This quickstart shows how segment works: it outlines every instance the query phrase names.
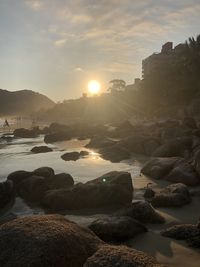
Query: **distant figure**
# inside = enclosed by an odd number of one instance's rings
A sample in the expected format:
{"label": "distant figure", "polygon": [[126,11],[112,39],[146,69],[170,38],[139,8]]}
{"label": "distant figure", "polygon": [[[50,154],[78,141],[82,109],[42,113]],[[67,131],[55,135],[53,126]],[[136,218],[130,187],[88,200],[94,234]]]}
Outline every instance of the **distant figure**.
{"label": "distant figure", "polygon": [[7,120],[8,119],[6,119],[3,126],[5,128],[6,127],[10,128],[10,126]]}

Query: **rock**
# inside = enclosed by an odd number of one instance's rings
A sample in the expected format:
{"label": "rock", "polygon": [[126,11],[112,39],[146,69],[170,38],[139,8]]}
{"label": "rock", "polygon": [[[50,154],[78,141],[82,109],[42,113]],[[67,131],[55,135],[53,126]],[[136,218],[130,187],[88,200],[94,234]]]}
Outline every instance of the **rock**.
{"label": "rock", "polygon": [[200,146],[197,148],[196,149],[194,153],[193,160],[193,164],[194,168],[200,177]]}
{"label": "rock", "polygon": [[164,267],[164,265],[161,265],[152,257],[143,252],[124,246],[102,246],[96,253],[89,258],[83,266],[84,267],[137,267]]}
{"label": "rock", "polygon": [[177,225],[170,227],[165,230],[164,229],[161,233],[163,236],[179,240],[186,240],[190,238],[194,237],[198,235],[200,235],[200,229],[197,228],[197,225],[189,224],[180,224],[182,225]]}
{"label": "rock", "polygon": [[144,174],[152,178],[157,179],[161,179],[167,175],[170,172],[177,162],[181,161],[183,159],[176,157],[168,158],[153,158],[146,162],[141,171]]}
{"label": "rock", "polygon": [[21,128],[14,130],[14,132],[13,133],[15,137],[24,138],[33,138],[37,137],[38,134],[36,130],[35,132],[35,129],[30,130],[28,129]]}
{"label": "rock", "polygon": [[146,199],[150,199],[154,197],[155,195],[155,191],[154,190],[150,188],[146,188],[144,194],[144,198]]}
{"label": "rock", "polygon": [[118,145],[115,145],[111,146],[105,147],[99,150],[99,152],[104,159],[109,160],[112,162],[119,162],[123,160],[129,159],[131,155],[129,151],[122,147]]}
{"label": "rock", "polygon": [[56,175],[46,179],[48,186],[51,189],[57,189],[68,188],[74,185],[74,181],[73,177],[69,174],[65,173],[59,173],[61,174],[56,174]]}
{"label": "rock", "polygon": [[170,140],[167,140],[164,144],[160,146],[153,152],[152,156],[155,157],[184,157],[188,151],[191,151],[192,145],[192,137],[183,137],[174,139]]}
{"label": "rock", "polygon": [[80,157],[80,153],[78,152],[69,152],[64,154],[60,157],[64,160],[67,161],[75,161],[79,159]]}
{"label": "rock", "polygon": [[34,176],[29,177],[23,181],[21,183],[19,187],[18,188],[18,195],[27,201],[34,202],[40,202],[44,195],[47,190],[49,189],[46,182],[44,177],[38,176],[32,175]]}
{"label": "rock", "polygon": [[55,142],[68,140],[72,139],[72,137],[71,133],[63,131],[59,131],[61,132],[56,132],[45,135],[44,140],[44,142],[48,144],[49,143],[53,143]]}
{"label": "rock", "polygon": [[161,139],[165,142],[168,138],[168,140],[171,139],[183,137],[192,135],[191,134],[191,129],[189,129],[186,127],[178,125],[174,126],[165,127],[162,131],[161,136]]}
{"label": "rock", "polygon": [[121,241],[132,238],[141,233],[147,232],[148,231],[146,227],[132,218],[124,216],[107,216],[107,217],[99,219],[96,220],[89,225],[89,228],[99,237],[103,240],[106,241]]}
{"label": "rock", "polygon": [[54,150],[49,147],[45,146],[36,146],[32,148],[31,151],[31,152],[36,153],[44,153],[51,152]]}
{"label": "rock", "polygon": [[95,138],[94,136],[86,146],[87,148],[91,148],[98,149],[111,146],[117,143],[115,142],[117,141],[113,141],[113,140],[106,137],[99,136],[95,136]]}
{"label": "rock", "polygon": [[192,165],[186,162],[181,162],[181,163],[174,167],[171,171],[164,179],[173,183],[182,183],[189,186],[195,186],[199,184],[200,183],[200,179],[197,173]]}
{"label": "rock", "polygon": [[51,190],[47,192],[43,200],[43,205],[48,208],[52,210],[64,210],[66,209],[71,210],[76,209],[95,208],[127,204],[127,203],[131,203],[132,199],[133,192],[132,179],[130,174],[126,172],[112,172],[104,175],[94,180],[90,181],[85,184],[78,184],[69,189]]}
{"label": "rock", "polygon": [[33,174],[37,176],[41,176],[46,178],[54,176],[54,170],[52,168],[48,167],[41,167],[33,171]]}
{"label": "rock", "polygon": [[17,189],[20,183],[25,179],[31,176],[33,173],[28,171],[20,170],[18,171],[12,172],[12,173],[8,175],[7,180],[11,180],[13,183],[15,188]]}
{"label": "rock", "polygon": [[117,212],[116,214],[120,216],[128,216],[142,223],[150,223],[155,224],[164,223],[165,221],[164,217],[157,212],[148,202],[144,201],[135,201],[129,206]]}
{"label": "rock", "polygon": [[79,153],[81,157],[85,157],[89,155],[89,152],[87,151],[80,151],[80,153]]}
{"label": "rock", "polygon": [[67,267],[82,267],[88,257],[92,256],[103,242],[96,237],[89,229],[83,228],[59,215],[42,215],[44,216],[36,215],[38,216],[21,217],[4,224],[0,226],[0,266],[31,267],[48,267],[52,266]]}
{"label": "rock", "polygon": [[185,184],[177,183],[179,184],[173,184],[168,186],[162,190],[158,193],[157,192],[153,198],[152,198],[151,202],[154,207],[179,207],[187,204],[191,202],[191,200],[189,192],[187,186],[183,185]]}
{"label": "rock", "polygon": [[3,209],[14,200],[15,196],[14,184],[13,183],[11,180],[7,180],[7,181],[0,183],[0,207],[1,211]]}

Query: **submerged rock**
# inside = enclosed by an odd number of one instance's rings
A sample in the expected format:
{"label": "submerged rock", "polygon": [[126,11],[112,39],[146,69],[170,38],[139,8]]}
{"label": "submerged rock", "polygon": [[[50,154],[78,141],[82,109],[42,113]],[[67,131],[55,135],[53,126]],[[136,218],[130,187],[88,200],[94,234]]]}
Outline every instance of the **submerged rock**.
{"label": "submerged rock", "polygon": [[61,267],[82,267],[88,257],[92,256],[103,242],[88,229],[81,227],[59,215],[45,215],[41,216],[37,215],[37,216],[22,217],[11,221],[0,226],[0,266],[31,267],[35,266],[40,267],[58,266]]}
{"label": "submerged rock", "polygon": [[51,190],[46,193],[43,200],[43,205],[48,208],[52,210],[62,210],[67,209],[71,210],[73,209],[96,208],[117,205],[121,205],[131,203],[132,199],[133,193],[132,179],[130,174],[126,172],[110,172],[98,178],[88,182],[85,184],[78,184],[69,189]]}
{"label": "submerged rock", "polygon": [[86,156],[90,153],[87,151],[83,151],[79,152],[68,152],[62,155],[61,158],[66,161],[76,161],[81,158]]}
{"label": "submerged rock", "polygon": [[103,240],[106,241],[120,241],[132,238],[141,233],[147,232],[148,231],[146,227],[132,218],[125,216],[109,216],[96,220],[89,225],[89,228],[99,237]]}
{"label": "submerged rock", "polygon": [[161,265],[152,257],[143,252],[124,246],[102,246],[94,255],[89,258],[83,266],[84,267],[112,267],[116,266],[123,267],[164,267],[164,265]]}
{"label": "submerged rock", "polygon": [[54,150],[49,147],[45,146],[36,146],[32,148],[31,151],[32,152],[37,154],[38,153],[44,153],[51,152]]}
{"label": "submerged rock", "polygon": [[154,209],[148,202],[144,201],[135,201],[129,206],[123,209],[116,213],[117,215],[122,216],[128,216],[142,223],[150,223],[155,224],[164,223],[165,221],[164,217],[163,216],[159,214],[159,212]]}

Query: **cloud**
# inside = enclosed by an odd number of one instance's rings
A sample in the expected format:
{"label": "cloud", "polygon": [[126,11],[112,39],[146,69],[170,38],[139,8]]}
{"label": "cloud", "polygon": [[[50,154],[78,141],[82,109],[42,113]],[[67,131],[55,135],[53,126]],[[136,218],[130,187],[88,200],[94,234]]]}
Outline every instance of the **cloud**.
{"label": "cloud", "polygon": [[82,68],[78,66],[74,68],[74,71],[79,72],[84,72],[83,68]]}
{"label": "cloud", "polygon": [[54,45],[59,48],[60,48],[64,46],[65,46],[66,42],[66,39],[61,39],[56,41],[55,40]]}
{"label": "cloud", "polygon": [[25,3],[28,7],[36,11],[41,9],[43,5],[43,4],[41,0],[26,0]]}

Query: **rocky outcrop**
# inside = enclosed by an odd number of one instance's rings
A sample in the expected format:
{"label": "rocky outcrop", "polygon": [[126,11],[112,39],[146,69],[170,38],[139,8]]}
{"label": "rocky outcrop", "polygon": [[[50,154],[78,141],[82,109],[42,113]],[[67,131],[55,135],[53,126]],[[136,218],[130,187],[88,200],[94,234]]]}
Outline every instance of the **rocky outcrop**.
{"label": "rocky outcrop", "polygon": [[129,203],[131,203],[133,194],[132,178],[130,174],[126,172],[110,172],[98,178],[88,182],[84,184],[78,184],[69,189],[51,190],[46,193],[43,199],[43,205],[48,208],[52,210],[63,210],[67,209],[71,210],[76,209],[92,208],[96,208],[117,205],[123,205]]}
{"label": "rocky outcrop", "polygon": [[95,253],[103,242],[88,229],[81,227],[59,215],[47,215],[39,216],[22,217],[6,223],[0,226],[0,266],[31,267],[35,266],[40,267],[58,266],[61,267],[82,267],[86,260]]}
{"label": "rocky outcrop", "polygon": [[94,255],[89,258],[83,266],[84,267],[112,267],[116,266],[123,267],[164,267],[164,265],[160,264],[152,257],[143,252],[123,246],[102,246]]}
{"label": "rocky outcrop", "polygon": [[92,138],[91,138],[90,142],[85,146],[88,148],[98,149],[111,146],[117,143],[115,142],[117,141],[113,141],[112,139],[105,137],[100,136],[96,136]]}
{"label": "rocky outcrop", "polygon": [[157,224],[164,223],[165,221],[164,217],[149,204],[148,202],[144,201],[134,201],[132,204],[116,213],[119,216],[128,216],[142,223],[148,223]]}
{"label": "rocky outcrop", "polygon": [[189,192],[187,186],[183,185],[185,184],[177,183],[179,184],[174,184],[170,185],[163,189],[159,192],[155,194],[155,195],[151,200],[152,205],[155,207],[179,207],[187,204],[191,202],[191,200]]}
{"label": "rocky outcrop", "polygon": [[13,182],[14,186],[16,189],[16,191],[18,187],[21,182],[25,179],[31,176],[32,174],[32,172],[21,170],[13,172],[12,173],[8,175],[7,180],[11,180]]}
{"label": "rocky outcrop", "polygon": [[96,220],[89,225],[89,228],[99,237],[103,240],[106,241],[121,241],[132,238],[141,233],[147,232],[147,228],[143,225],[135,220],[129,217],[125,216],[109,216]]}
{"label": "rocky outcrop", "polygon": [[193,247],[200,248],[200,229],[198,225],[188,224],[182,224],[180,225],[176,225],[166,229],[167,230],[163,230],[161,233],[163,236],[179,240],[186,240],[189,246]]}
{"label": "rocky outcrop", "polygon": [[52,148],[45,146],[36,146],[32,148],[31,151],[32,152],[37,154],[38,153],[44,153],[51,152],[54,150]]}
{"label": "rocky outcrop", "polygon": [[50,167],[42,167],[35,169],[33,172],[34,175],[41,176],[46,178],[53,177],[55,175],[54,170]]}

